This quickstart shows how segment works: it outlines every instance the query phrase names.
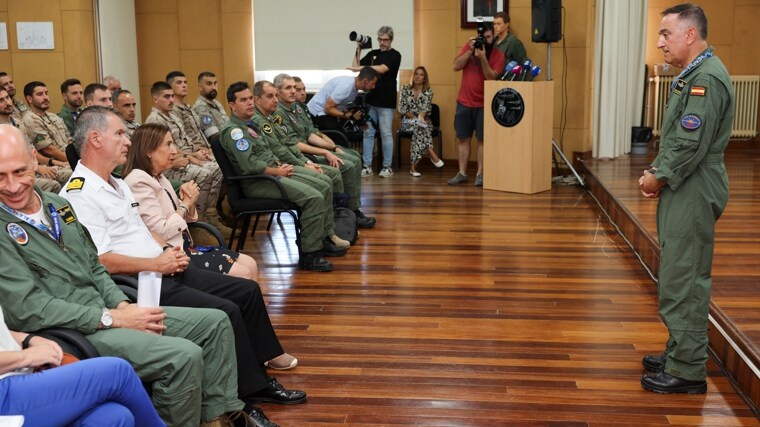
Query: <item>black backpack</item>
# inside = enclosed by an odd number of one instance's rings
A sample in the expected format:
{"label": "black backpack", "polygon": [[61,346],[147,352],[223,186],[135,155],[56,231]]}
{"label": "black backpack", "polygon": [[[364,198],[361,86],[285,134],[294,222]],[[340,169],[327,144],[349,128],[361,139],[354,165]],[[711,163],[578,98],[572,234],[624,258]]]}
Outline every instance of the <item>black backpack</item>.
{"label": "black backpack", "polygon": [[357,241],[358,235],[356,219],[356,214],[348,208],[339,207],[334,209],[335,233],[340,238],[348,241],[352,245]]}

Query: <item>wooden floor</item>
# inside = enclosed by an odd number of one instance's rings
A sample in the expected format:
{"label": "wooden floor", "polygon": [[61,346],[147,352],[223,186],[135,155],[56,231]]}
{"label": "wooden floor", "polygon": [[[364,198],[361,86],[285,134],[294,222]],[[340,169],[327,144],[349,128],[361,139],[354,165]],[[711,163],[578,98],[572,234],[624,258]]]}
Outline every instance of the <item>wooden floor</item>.
{"label": "wooden floor", "polygon": [[264,405],[268,417],[284,426],[348,425],[365,426],[421,425],[426,426],[584,425],[760,425],[712,359],[708,365],[708,394],[661,396],[640,389],[641,356],[661,350],[667,334],[657,315],[656,291],[653,283],[621,238],[616,234],[589,195],[577,187],[555,187],[549,192],[528,196],[481,190],[471,185],[452,187],[444,184],[455,170],[436,171],[427,164],[416,179],[400,171],[390,179],[364,178],[364,211],[379,218],[376,229],[361,231],[361,238],[345,258],[333,258],[336,270],[330,273],[298,272],[292,227],[258,233],[245,250],[258,260],[269,311],[285,349],[300,359],[296,370],[275,373],[283,384],[308,391],[309,402],[291,407]]}

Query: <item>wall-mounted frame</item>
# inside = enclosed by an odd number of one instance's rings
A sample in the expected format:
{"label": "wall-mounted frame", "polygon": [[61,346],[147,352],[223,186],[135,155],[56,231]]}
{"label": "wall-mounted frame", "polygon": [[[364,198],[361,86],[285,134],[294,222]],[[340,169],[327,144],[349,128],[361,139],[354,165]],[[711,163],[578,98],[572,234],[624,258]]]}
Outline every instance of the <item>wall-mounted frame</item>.
{"label": "wall-mounted frame", "polygon": [[493,15],[500,11],[508,11],[508,0],[461,0],[461,28],[476,28],[476,17],[482,16],[484,21],[489,22],[493,21]]}

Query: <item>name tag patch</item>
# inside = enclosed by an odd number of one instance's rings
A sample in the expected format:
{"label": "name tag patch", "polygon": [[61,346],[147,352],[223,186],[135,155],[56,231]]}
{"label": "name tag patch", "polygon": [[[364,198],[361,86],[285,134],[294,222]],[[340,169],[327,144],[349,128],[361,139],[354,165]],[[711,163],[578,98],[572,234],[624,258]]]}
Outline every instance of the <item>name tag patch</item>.
{"label": "name tag patch", "polygon": [[683,116],[681,120],[681,125],[684,129],[689,130],[695,130],[702,126],[702,122],[700,117],[695,114],[688,114]]}

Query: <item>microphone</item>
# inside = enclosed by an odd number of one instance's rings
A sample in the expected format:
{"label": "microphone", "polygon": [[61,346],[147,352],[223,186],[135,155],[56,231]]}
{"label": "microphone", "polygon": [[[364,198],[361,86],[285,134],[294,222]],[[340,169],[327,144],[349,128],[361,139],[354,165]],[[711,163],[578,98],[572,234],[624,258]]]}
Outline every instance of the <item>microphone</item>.
{"label": "microphone", "polygon": [[508,63],[505,67],[502,75],[499,80],[506,80],[509,76],[510,71],[518,64],[517,62],[513,60]]}
{"label": "microphone", "polygon": [[530,75],[530,81],[531,81],[540,74],[541,68],[538,66],[534,66],[531,68]]}
{"label": "microphone", "polygon": [[522,67],[521,65],[517,65],[512,69],[511,74],[510,81],[514,81],[520,74],[522,71]]}
{"label": "microphone", "polygon": [[526,59],[522,65],[522,72],[520,76],[520,80],[525,81],[526,77],[529,73],[531,69],[532,63],[531,59]]}

